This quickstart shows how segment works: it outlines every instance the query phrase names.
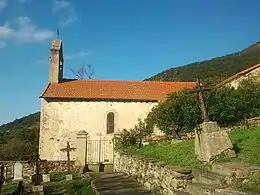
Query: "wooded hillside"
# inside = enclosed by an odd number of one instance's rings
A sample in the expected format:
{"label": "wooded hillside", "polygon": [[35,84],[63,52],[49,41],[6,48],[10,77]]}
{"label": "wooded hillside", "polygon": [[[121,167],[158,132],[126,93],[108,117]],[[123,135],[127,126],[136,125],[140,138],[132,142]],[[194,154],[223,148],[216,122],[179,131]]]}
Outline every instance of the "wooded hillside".
{"label": "wooded hillside", "polygon": [[27,160],[31,158],[29,155],[33,155],[37,153],[38,151],[39,124],[40,122],[40,114],[38,111],[37,113],[31,114],[22,118],[14,120],[14,121],[1,126],[0,127],[0,161],[3,160]]}
{"label": "wooded hillside", "polygon": [[151,80],[172,81],[193,81],[197,79],[195,78],[200,78],[203,83],[207,85],[214,85],[235,74],[236,73],[248,68],[260,62],[260,41],[239,52],[220,57],[214,58],[213,59],[200,62],[197,62],[182,66],[169,69],[155,75],[145,80]]}

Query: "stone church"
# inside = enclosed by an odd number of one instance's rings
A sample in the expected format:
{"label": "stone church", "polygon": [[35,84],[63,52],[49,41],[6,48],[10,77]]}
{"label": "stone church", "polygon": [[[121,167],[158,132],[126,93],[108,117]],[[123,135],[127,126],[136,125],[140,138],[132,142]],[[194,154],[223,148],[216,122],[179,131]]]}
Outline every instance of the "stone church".
{"label": "stone church", "polygon": [[67,160],[66,153],[61,151],[69,142],[71,147],[76,147],[75,151],[71,152],[71,159],[80,165],[100,163],[113,163],[113,145],[112,140],[113,136],[121,130],[131,128],[138,122],[138,118],[144,119],[152,108],[167,97],[169,93],[176,92],[186,88],[193,88],[197,84],[193,82],[171,82],[149,81],[101,80],[85,80],[67,79],[63,78],[63,71],[64,65],[62,40],[56,39],[51,42],[49,77],[48,82],[40,97],[41,101],[41,112],[40,127],[39,150],[40,158],[52,161],[63,160]]}

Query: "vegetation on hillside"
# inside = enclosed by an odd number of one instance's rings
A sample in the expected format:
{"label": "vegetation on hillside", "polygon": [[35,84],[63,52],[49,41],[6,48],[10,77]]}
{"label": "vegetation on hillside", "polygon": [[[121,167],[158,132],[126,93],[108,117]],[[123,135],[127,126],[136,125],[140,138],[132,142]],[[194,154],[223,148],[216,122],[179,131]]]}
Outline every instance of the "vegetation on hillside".
{"label": "vegetation on hillside", "polygon": [[38,112],[13,121],[4,125],[0,126],[0,161],[7,160],[27,160],[32,159],[33,155],[37,154],[38,150],[39,129],[40,117],[40,113]]}
{"label": "vegetation on hillside", "polygon": [[239,52],[220,57],[217,57],[210,60],[206,60],[201,62],[196,62],[186,65],[169,69],[155,75],[145,80],[150,80],[173,81],[194,81],[198,78],[200,78],[204,84],[209,85],[214,85],[235,74],[256,64],[260,63],[260,42],[258,42]]}

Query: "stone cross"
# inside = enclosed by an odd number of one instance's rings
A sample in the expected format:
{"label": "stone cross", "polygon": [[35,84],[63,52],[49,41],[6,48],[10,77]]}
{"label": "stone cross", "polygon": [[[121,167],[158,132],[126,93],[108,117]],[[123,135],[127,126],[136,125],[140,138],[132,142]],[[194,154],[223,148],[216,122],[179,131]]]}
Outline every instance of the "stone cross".
{"label": "stone cross", "polygon": [[204,91],[209,91],[212,89],[208,88],[203,88],[201,83],[199,79],[197,79],[196,85],[196,89],[190,90],[191,93],[197,93],[199,100],[201,110],[202,114],[202,118],[203,122],[208,122],[209,120],[207,113],[205,102],[203,94]]}
{"label": "stone cross", "polygon": [[14,165],[14,180],[19,180],[17,181],[23,180],[23,173],[22,175],[23,171],[23,167],[22,163],[18,162],[17,161]]}
{"label": "stone cross", "polygon": [[68,141],[67,143],[67,147],[60,150],[63,152],[67,152],[67,172],[70,173],[70,167],[71,163],[70,158],[70,151],[73,151],[77,148],[70,147],[70,145]]}

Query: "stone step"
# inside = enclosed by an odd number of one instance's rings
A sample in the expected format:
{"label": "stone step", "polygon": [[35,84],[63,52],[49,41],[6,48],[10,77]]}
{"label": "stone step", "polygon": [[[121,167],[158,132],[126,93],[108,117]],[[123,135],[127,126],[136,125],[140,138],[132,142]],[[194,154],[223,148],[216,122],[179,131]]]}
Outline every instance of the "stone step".
{"label": "stone step", "polygon": [[207,184],[197,183],[189,183],[187,186],[187,192],[188,192],[192,195],[216,195],[214,194],[216,189],[221,189],[221,186],[220,185],[216,185],[210,184],[212,185]]}
{"label": "stone step", "polygon": [[226,162],[224,163],[214,163],[212,166],[212,172],[219,173],[217,174],[228,176],[232,176],[234,175],[238,177],[239,178],[245,178],[256,172],[260,172],[260,166],[247,164],[238,162]]}
{"label": "stone step", "polygon": [[193,183],[189,183],[187,186],[187,192],[188,192],[192,195],[249,195],[249,194],[244,192],[238,191],[231,189],[226,188],[223,186],[213,184],[209,184]]}
{"label": "stone step", "polygon": [[90,173],[89,176],[92,182],[92,186],[96,194],[101,195],[113,195],[115,194],[122,195],[151,195],[155,194],[146,189],[142,186],[136,181],[126,175],[122,173]]}
{"label": "stone step", "polygon": [[192,172],[195,178],[193,180],[195,183],[210,184],[225,185],[226,184],[225,181],[225,176],[221,175],[217,173],[213,172],[210,171],[206,172],[203,173],[197,170],[193,170]]}
{"label": "stone step", "polygon": [[238,191],[231,189],[217,189],[216,188],[215,193],[214,195],[249,195],[249,194],[244,192]]}

